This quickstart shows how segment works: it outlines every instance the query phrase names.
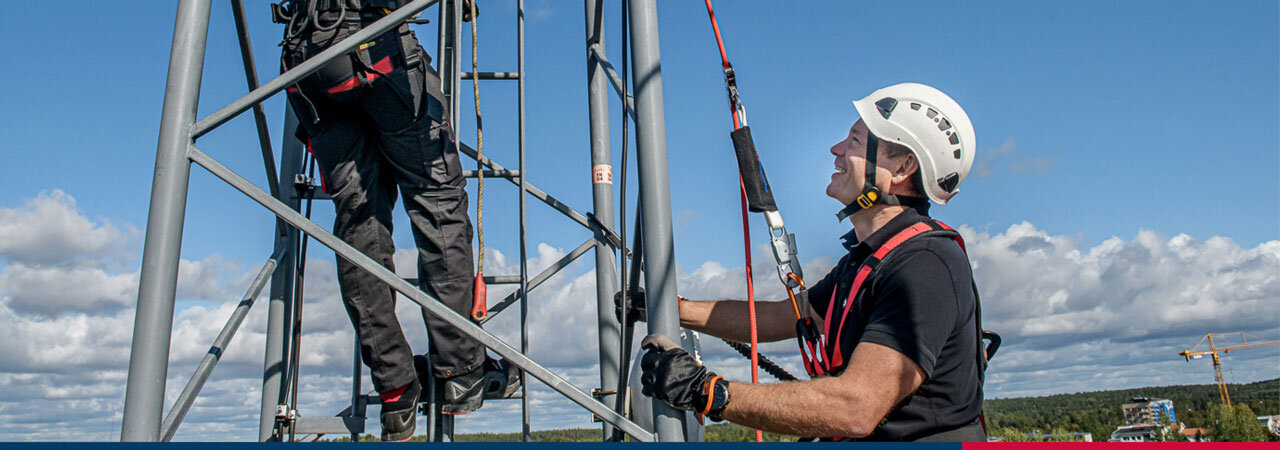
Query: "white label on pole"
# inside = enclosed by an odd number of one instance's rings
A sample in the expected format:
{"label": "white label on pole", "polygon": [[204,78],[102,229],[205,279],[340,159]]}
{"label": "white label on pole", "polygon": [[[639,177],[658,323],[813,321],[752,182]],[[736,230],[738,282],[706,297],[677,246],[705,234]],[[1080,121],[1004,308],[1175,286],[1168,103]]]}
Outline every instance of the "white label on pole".
{"label": "white label on pole", "polygon": [[602,183],[609,184],[613,184],[612,165],[594,165],[592,168],[592,184],[598,184]]}

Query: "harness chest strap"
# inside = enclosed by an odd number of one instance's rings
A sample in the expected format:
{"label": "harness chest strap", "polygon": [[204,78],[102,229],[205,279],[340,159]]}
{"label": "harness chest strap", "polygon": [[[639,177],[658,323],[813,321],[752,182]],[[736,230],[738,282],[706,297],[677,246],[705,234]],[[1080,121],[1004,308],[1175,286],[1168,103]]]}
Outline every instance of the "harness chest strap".
{"label": "harness chest strap", "polygon": [[[896,248],[907,241],[922,234],[930,232],[945,232],[957,242],[964,252],[965,246],[963,240],[954,229],[938,221],[929,220],[924,222],[918,223],[896,234],[875,251],[873,255],[865,260],[859,270],[849,291],[845,305],[836,329],[836,333],[834,337],[834,348],[830,355],[825,359],[828,363],[827,372],[836,369],[844,364],[841,337],[849,313],[863,285],[877,266]],[[831,336],[832,316],[831,312],[835,310],[837,294],[833,288],[824,323],[823,336]]]}

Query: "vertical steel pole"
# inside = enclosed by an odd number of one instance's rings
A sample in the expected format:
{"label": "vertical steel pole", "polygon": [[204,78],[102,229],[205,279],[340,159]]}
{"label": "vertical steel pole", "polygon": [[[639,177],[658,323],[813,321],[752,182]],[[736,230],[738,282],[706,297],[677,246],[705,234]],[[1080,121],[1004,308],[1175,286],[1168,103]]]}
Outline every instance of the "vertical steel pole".
{"label": "vertical steel pole", "polygon": [[[525,161],[525,90],[524,41],[524,0],[517,0],[517,69],[519,74],[518,85],[518,153],[520,176],[520,193],[519,202],[520,228],[519,232],[521,296],[520,302],[521,318],[521,353],[527,355],[529,350],[527,320],[528,292],[527,239],[526,207],[527,193],[527,175]],[[527,372],[521,370],[522,408],[522,442],[530,442],[530,397]]]}
{"label": "vertical steel pole", "polygon": [[[630,32],[635,90],[637,163],[643,218],[641,228],[644,238],[645,279],[649,332],[663,334],[679,340],[680,333],[672,227],[659,42],[655,0],[630,0]],[[654,401],[654,422],[658,439],[662,441],[684,441],[684,416],[664,403]]]}
{"label": "vertical steel pole", "polygon": [[451,103],[450,116],[452,122],[453,136],[458,136],[460,105],[460,86],[462,67],[461,53],[459,49],[461,45],[462,33],[463,0],[454,0],[450,2],[452,14],[449,22],[451,29],[451,48],[450,59],[451,68],[449,75],[451,90],[450,99]]}
{"label": "vertical steel pole", "polygon": [[[437,72],[441,81],[441,90],[449,104],[449,124],[456,139],[458,123],[454,99],[456,86],[453,81],[453,74],[459,70],[454,58],[458,44],[455,38],[458,27],[455,22],[458,17],[454,12],[460,8],[455,8],[455,0],[442,0],[439,4],[437,27],[438,36]],[[429,402],[427,406],[427,429],[428,441],[433,442],[448,441],[443,434],[443,422],[452,420],[452,415],[441,414],[441,392],[437,389],[441,384],[433,377],[426,391]]]}
{"label": "vertical steel pole", "polygon": [[444,75],[445,63],[446,27],[446,11],[449,7],[449,0],[442,0],[439,4],[438,10],[437,29],[437,42],[436,65],[437,74],[440,74],[442,92],[445,91]]}
{"label": "vertical steel pole", "polygon": [[[257,71],[242,0],[232,0],[231,4],[244,68],[249,91],[253,91],[259,87]],[[271,145],[265,110],[261,103],[256,103],[253,108],[253,114],[259,140],[259,145],[263,156],[268,185],[272,195],[279,197],[277,171],[274,165],[274,156]]]}
{"label": "vertical steel pole", "polygon": [[[594,44],[604,48],[603,0],[584,0],[585,15],[590,144],[594,214],[601,224],[614,224],[614,218],[608,96],[605,71],[590,49]],[[616,393],[603,395],[600,400],[607,405],[613,405],[619,392],[618,379],[621,335],[620,326],[614,313],[613,295],[618,289],[615,269],[616,255],[604,232],[598,232],[595,253],[596,261],[598,340],[600,359],[601,391]],[[603,426],[603,437],[608,440],[613,434],[613,427],[606,422]]]}
{"label": "vertical steel pole", "polygon": [[[351,409],[351,416],[364,418],[366,410],[362,390],[362,362],[360,342],[358,336],[353,339],[353,363]],[[350,438],[352,442],[359,442],[359,433],[352,432]]]}
{"label": "vertical steel pole", "polygon": [[[260,416],[259,441],[269,440],[274,430],[276,406],[284,403],[286,363],[286,336],[290,335],[290,319],[298,264],[297,255],[299,236],[297,230],[278,218],[275,229],[276,245],[285,245],[286,251],[273,275],[269,298],[263,369],[262,394]],[[302,172],[303,144],[296,137],[295,133],[298,126],[298,120],[290,104],[286,102],[280,161],[279,199],[295,211],[300,209],[300,199],[293,183],[296,174]]]}
{"label": "vertical steel pole", "polygon": [[190,161],[187,155],[192,143],[190,129],[196,118],[212,0],[180,0],[177,9],[159,136],[143,255],[121,431],[121,441],[159,441],[160,435],[181,244],[190,172]]}

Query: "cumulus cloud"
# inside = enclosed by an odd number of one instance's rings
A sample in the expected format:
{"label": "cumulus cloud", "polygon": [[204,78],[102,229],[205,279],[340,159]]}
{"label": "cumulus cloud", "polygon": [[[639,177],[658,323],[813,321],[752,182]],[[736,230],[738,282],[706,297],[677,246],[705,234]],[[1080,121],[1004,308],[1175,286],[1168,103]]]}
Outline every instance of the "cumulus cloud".
{"label": "cumulus cloud", "polygon": [[0,208],[0,258],[7,261],[33,265],[45,265],[69,262],[79,257],[123,257],[133,252],[132,244],[138,232],[136,228],[127,225],[123,230],[106,221],[96,222],[79,213],[74,198],[61,190],[41,192],[37,197],[16,208]]}
{"label": "cumulus cloud", "polygon": [[[1154,385],[1212,382],[1210,369],[1187,364],[1175,354],[1208,331],[1244,331],[1268,339],[1280,338],[1280,240],[1246,248],[1219,236],[1200,242],[1182,234],[1168,239],[1148,230],[1094,244],[1045,232],[1025,222],[995,233],[962,227],[983,296],[985,326],[1003,333],[1006,342],[989,373],[987,396],[1014,396]],[[37,236],[50,242],[74,241],[79,234],[108,236],[52,248],[53,256],[34,254],[7,239],[0,247],[0,315],[0,353],[0,440],[118,440],[137,284],[137,269],[120,269],[118,249],[136,247],[136,234],[79,213],[69,195],[49,192],[19,208],[0,210],[0,236]],[[585,391],[600,385],[594,263],[580,259],[529,293],[530,356]],[[349,402],[354,336],[338,291],[332,254],[319,249],[306,264],[299,405],[303,416],[333,415]],[[176,440],[251,440],[256,438],[267,308],[256,305],[177,434]],[[179,307],[175,315],[166,398],[170,406],[230,314],[258,267],[209,255],[180,265]],[[697,299],[743,298],[743,267],[711,260],[694,268],[677,267],[680,294]],[[536,381],[530,386],[534,428],[588,427],[587,413]],[[458,421],[459,432],[519,431],[519,401],[499,401]],[[749,362],[715,338],[702,336],[702,360],[731,379],[749,379]],[[1229,355],[1226,365],[1241,382],[1271,376],[1280,354],[1261,349]],[[766,245],[753,250],[756,293],[761,301],[784,298]],[[403,298],[396,311],[415,352],[425,352],[426,335],[418,305]],[[520,347],[519,307],[514,305],[485,326],[512,347]],[[531,276],[563,259],[569,250],[541,244],[532,249],[528,264]],[[802,373],[794,342],[764,344],[761,350],[795,374]],[[518,274],[520,258],[491,247],[486,255],[486,274]],[[399,249],[394,258],[399,275],[415,276],[415,250]],[[812,283],[832,268],[833,261],[825,256],[805,263],[806,278]],[[34,213],[60,218],[62,235],[48,234],[29,218]],[[516,289],[510,285],[490,285],[489,305],[496,304]],[[367,431],[376,432],[377,420],[370,420]],[[366,375],[360,390],[372,390]]]}
{"label": "cumulus cloud", "polygon": [[[1055,392],[1150,385],[1160,373],[1165,383],[1208,383],[1203,370],[1168,365],[1182,362],[1176,352],[1191,346],[1207,332],[1239,331],[1274,340],[1280,335],[1280,241],[1265,242],[1253,248],[1243,248],[1229,238],[1213,237],[1201,243],[1183,233],[1169,239],[1144,229],[1131,240],[1114,237],[1091,247],[1073,238],[1051,235],[1023,222],[994,235],[962,226],[983,298],[984,326],[1004,334],[1005,346],[992,369],[997,381],[988,390],[1010,396],[1038,392],[1057,383]],[[1258,350],[1244,356],[1241,374],[1253,374],[1248,380],[1268,377],[1280,359],[1274,351]],[[1098,380],[1077,375],[1089,371],[1108,375]],[[1156,372],[1155,367],[1168,367],[1166,372]]]}
{"label": "cumulus cloud", "polygon": [[[88,218],[76,208],[75,198],[61,191],[46,192],[14,209],[0,209],[0,314],[0,355],[0,416],[0,440],[94,440],[117,439],[137,291],[138,269],[126,267],[138,245],[139,233],[131,226],[118,227],[107,221]],[[178,297],[182,304],[215,304],[231,300],[226,288],[243,269],[214,255],[200,260],[180,260]],[[217,308],[195,307],[181,310],[175,319],[174,366],[192,367],[205,352],[235,301]],[[199,350],[182,351],[195,341],[204,344]],[[260,350],[255,363],[261,366]]]}

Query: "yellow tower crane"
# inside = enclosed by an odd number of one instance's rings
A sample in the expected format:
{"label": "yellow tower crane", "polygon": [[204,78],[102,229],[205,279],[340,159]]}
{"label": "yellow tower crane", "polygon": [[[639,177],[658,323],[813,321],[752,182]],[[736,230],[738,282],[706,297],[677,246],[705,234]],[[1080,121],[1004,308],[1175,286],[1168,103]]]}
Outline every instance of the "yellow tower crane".
{"label": "yellow tower crane", "polygon": [[[1231,333],[1208,333],[1194,346],[1188,350],[1178,353],[1188,361],[1200,358],[1205,355],[1211,355],[1215,376],[1222,403],[1229,408],[1232,407],[1228,390],[1221,366],[1219,353],[1225,354],[1234,351],[1246,349],[1280,345],[1280,341],[1265,340],[1242,332],[1235,332]],[[1232,344],[1224,347],[1217,346],[1214,341],[1215,337],[1221,342],[1225,341]],[[1198,350],[1204,342],[1208,342],[1208,351]]]}

